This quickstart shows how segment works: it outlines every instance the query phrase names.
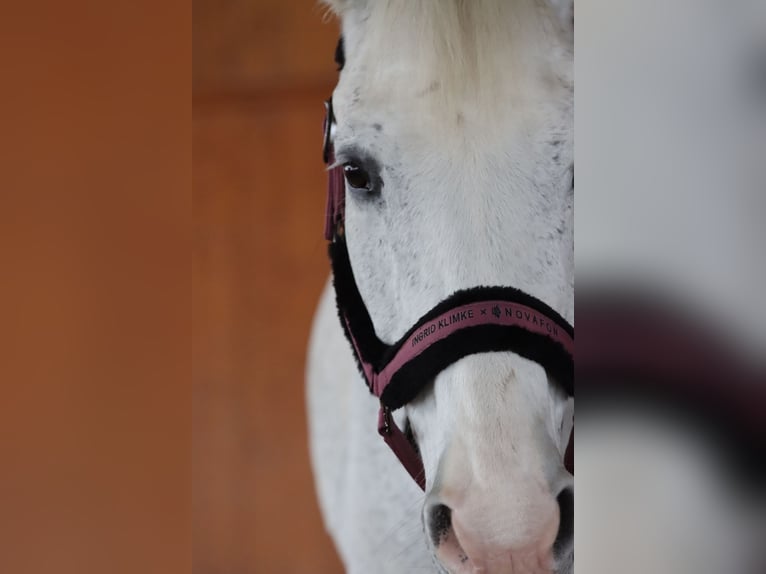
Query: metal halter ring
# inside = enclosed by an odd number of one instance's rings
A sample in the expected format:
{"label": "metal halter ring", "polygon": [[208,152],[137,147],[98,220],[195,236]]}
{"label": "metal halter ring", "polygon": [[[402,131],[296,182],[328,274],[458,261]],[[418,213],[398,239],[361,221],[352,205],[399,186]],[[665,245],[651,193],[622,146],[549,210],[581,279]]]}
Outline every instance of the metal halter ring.
{"label": "metal halter ring", "polygon": [[323,148],[322,152],[323,156],[323,160],[325,164],[329,164],[331,145],[332,147],[331,134],[332,126],[335,122],[332,104],[332,98],[328,98],[324,103],[326,112],[325,117],[323,140]]}

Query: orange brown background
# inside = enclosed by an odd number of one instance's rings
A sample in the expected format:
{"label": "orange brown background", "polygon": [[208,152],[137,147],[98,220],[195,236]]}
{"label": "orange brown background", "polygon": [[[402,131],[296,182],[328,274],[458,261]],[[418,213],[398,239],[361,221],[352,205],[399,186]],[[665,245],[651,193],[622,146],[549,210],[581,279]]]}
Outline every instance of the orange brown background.
{"label": "orange brown background", "polygon": [[193,391],[192,456],[193,570],[195,574],[342,573],[342,568],[320,519],[309,463],[304,401],[304,358],[313,310],[329,270],[322,232],[325,176],[321,156],[322,101],[330,94],[337,77],[332,57],[339,29],[316,0],[193,0]]}
{"label": "orange brown background", "polygon": [[12,574],[171,574],[190,571],[191,429],[191,288],[189,278],[191,242],[191,11],[188,2],[136,0],[128,3],[44,0],[40,2],[4,2],[0,14],[0,394],[0,572]]}

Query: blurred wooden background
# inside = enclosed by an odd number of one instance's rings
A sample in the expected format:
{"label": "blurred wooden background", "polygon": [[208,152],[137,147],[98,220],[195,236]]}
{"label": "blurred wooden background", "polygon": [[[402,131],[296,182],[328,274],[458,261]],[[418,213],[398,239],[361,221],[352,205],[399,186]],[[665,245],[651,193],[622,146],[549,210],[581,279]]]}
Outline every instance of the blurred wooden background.
{"label": "blurred wooden background", "polygon": [[313,310],[329,269],[322,234],[325,176],[320,154],[323,101],[330,93],[337,77],[332,57],[339,29],[315,0],[193,0],[193,156],[194,198],[193,305],[194,330],[193,353],[193,557],[195,574],[339,573],[343,570],[320,520],[309,464],[304,401],[304,357]]}

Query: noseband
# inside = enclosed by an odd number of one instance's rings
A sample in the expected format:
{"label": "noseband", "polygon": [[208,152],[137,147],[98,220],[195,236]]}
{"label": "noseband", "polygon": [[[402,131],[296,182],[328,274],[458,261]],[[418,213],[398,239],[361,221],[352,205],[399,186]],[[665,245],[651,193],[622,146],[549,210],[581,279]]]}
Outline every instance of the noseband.
{"label": "noseband", "polygon": [[[323,160],[330,167],[325,228],[325,237],[328,241],[339,318],[369,389],[380,401],[378,431],[419,486],[425,490],[425,474],[422,459],[416,447],[397,426],[391,413],[414,399],[424,386],[448,366],[469,355],[497,351],[511,351],[543,366],[550,377],[563,386],[569,396],[573,396],[573,375],[574,329],[564,318],[540,300],[515,288],[504,286],[477,287],[456,292],[430,310],[413,325],[398,342],[388,345],[377,337],[374,326],[357,286],[349,258],[345,235],[345,184],[342,166],[334,166],[332,131],[335,121],[331,100],[327,100],[324,128]],[[564,459],[567,469],[573,473],[572,436]]]}

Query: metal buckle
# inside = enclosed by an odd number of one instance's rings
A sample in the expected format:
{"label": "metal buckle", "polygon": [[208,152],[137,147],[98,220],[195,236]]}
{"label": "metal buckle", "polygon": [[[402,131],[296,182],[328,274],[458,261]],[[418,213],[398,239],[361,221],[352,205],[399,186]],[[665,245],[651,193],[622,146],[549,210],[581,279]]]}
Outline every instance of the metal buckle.
{"label": "metal buckle", "polygon": [[335,122],[332,104],[332,96],[324,102],[325,108],[324,135],[323,133],[323,160],[325,164],[329,164],[330,156],[330,152],[332,144],[331,137],[331,129]]}
{"label": "metal buckle", "polygon": [[381,407],[383,411],[383,422],[384,424],[383,429],[386,435],[391,435],[391,413],[390,409],[381,402]]}

